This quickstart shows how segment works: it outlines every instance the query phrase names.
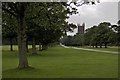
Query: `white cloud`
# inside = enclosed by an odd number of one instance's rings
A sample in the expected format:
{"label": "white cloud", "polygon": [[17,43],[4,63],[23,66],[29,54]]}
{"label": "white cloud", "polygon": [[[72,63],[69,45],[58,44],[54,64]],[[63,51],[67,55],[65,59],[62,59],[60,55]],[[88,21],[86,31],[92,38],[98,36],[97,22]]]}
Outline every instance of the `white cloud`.
{"label": "white cloud", "polygon": [[[98,14],[99,16],[99,12],[97,8],[97,5],[84,5],[80,7],[79,6],[78,11],[79,11],[81,16],[88,16],[93,18],[94,17],[99,17]],[[91,17],[91,15],[92,15],[92,16]],[[93,15],[94,15],[94,16],[93,17]]]}

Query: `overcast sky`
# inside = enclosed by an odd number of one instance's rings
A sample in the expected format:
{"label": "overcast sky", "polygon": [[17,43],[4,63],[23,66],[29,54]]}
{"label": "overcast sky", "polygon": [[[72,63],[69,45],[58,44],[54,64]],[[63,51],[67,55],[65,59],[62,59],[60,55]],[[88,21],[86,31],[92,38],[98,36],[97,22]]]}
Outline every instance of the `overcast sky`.
{"label": "overcast sky", "polygon": [[[100,3],[95,5],[83,5],[79,7],[78,6],[78,10],[80,14],[69,16],[71,17],[67,20],[70,22],[77,24],[77,23],[82,24],[84,22],[86,26],[85,25],[85,29],[92,27],[93,25],[97,25],[101,22],[109,22],[113,24],[116,24],[118,20],[118,1],[120,1],[120,0],[100,0]],[[75,29],[73,33],[68,32],[68,35],[73,35],[77,33],[77,29]]]}

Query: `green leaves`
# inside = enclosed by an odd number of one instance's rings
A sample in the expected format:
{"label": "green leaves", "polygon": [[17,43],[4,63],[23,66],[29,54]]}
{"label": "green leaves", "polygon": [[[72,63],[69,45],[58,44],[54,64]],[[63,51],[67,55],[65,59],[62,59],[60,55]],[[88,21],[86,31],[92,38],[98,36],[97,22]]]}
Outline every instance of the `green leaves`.
{"label": "green leaves", "polygon": [[108,22],[102,22],[104,23],[100,23],[98,26],[94,26],[89,29],[88,28],[85,34],[86,40],[89,42],[86,42],[90,44],[93,43],[101,44],[108,43],[112,43],[113,39],[115,39],[114,35],[115,37],[115,33],[110,26],[112,25]]}
{"label": "green leaves", "polygon": [[[17,33],[16,30],[17,32],[16,26],[17,28],[16,24],[16,20],[14,16],[5,12],[2,12],[3,17],[2,18],[2,34],[4,38],[14,38],[18,35],[15,34]],[[14,23],[13,24],[13,22],[14,22]]]}
{"label": "green leaves", "polygon": [[[5,22],[6,20],[5,25],[6,23],[9,27],[10,26],[12,21],[12,26],[15,26],[13,27],[16,31],[16,28],[15,27],[19,24],[15,21],[17,21],[17,16],[18,18],[20,13],[22,12],[20,11],[23,10],[22,13],[23,11],[24,13],[24,9],[21,8],[23,7],[21,6],[26,6],[25,15],[26,33],[30,39],[30,37],[33,37],[40,38],[42,40],[41,38],[48,40],[49,38],[49,41],[54,40],[57,40],[63,35],[64,31],[73,31],[74,27],[75,29],[76,27],[77,26],[72,23],[73,24],[69,24],[66,20],[68,18],[69,18],[67,14],[69,14],[70,10],[67,6],[68,6],[66,2],[56,2],[52,3],[42,2],[22,3],[18,2],[14,3],[10,2],[12,3],[3,3],[3,12],[6,11],[8,16],[12,15],[12,17],[15,17],[10,20],[9,18],[8,20],[6,14],[4,17]],[[73,12],[72,13],[77,10],[76,8],[72,8]],[[23,3],[25,5],[22,5]],[[38,37],[39,36],[41,37]],[[51,40],[50,39],[51,37]]]}

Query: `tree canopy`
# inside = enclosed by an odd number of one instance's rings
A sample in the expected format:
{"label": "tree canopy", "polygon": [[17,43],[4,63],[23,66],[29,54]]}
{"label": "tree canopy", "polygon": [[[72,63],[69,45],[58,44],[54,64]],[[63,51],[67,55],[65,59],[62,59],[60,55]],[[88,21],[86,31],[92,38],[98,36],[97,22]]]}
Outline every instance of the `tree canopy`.
{"label": "tree canopy", "polygon": [[89,46],[93,46],[94,47],[95,45],[96,49],[99,45],[100,47],[101,49],[103,45],[104,46],[105,46],[106,49],[107,47],[107,45],[112,45],[110,46],[115,45],[119,44],[118,43],[117,37],[118,35],[116,34],[119,34],[115,31],[116,29],[117,24],[115,27],[115,25],[111,25],[111,23],[107,22],[103,22],[98,25],[99,26],[94,25],[93,27],[86,29],[84,34],[77,34],[73,36],[64,37],[61,41],[62,43],[68,46],[85,46],[83,45],[87,46],[85,45]]}
{"label": "tree canopy", "polygon": [[[26,51],[27,51],[27,46],[26,48],[28,38],[32,41],[33,41],[34,46],[32,47],[34,48],[33,50],[35,51],[35,46],[36,42],[34,42],[37,37],[37,40],[41,42],[41,44],[47,44],[56,41],[58,41],[61,36],[65,34],[66,34],[67,31],[71,31],[76,27],[74,24],[70,24],[65,20],[70,17],[68,15],[77,14],[77,9],[71,6],[71,4],[73,4],[77,6],[81,6],[81,5],[90,3],[92,4],[96,3],[94,1],[82,0],[82,2],[74,2],[72,1],[68,3],[66,2],[53,2],[55,3],[39,2],[40,3],[36,2],[3,2],[2,5],[2,13],[3,13],[7,14],[3,16],[4,21],[7,21],[3,23],[6,25],[6,23],[8,27],[6,29],[9,27],[13,26],[14,26],[13,32],[14,31],[17,32],[17,38],[19,54],[19,63],[18,68],[26,68],[30,67],[28,63]],[[9,17],[5,18],[6,16],[10,16]],[[11,20],[12,22],[12,24],[11,25]],[[8,31],[7,34],[9,33]],[[10,18],[11,17],[13,18]],[[13,27],[11,28],[12,29]]]}

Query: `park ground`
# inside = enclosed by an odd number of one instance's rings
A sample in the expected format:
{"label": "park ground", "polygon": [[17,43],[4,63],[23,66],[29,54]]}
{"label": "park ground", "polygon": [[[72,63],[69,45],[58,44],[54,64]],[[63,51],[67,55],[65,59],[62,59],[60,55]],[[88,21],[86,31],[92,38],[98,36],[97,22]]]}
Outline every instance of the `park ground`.
{"label": "park ground", "polygon": [[[9,46],[3,46],[2,49],[2,64],[3,62],[2,69],[2,77],[5,78],[117,78],[118,76],[118,54],[105,53],[88,51],[83,50],[79,50],[70,48],[66,48],[59,46],[57,46],[50,48],[46,51],[37,51],[38,55],[34,55],[34,56],[29,53],[28,54],[29,65],[30,65],[35,68],[33,69],[25,69],[21,70],[17,69],[18,63],[18,55],[17,46],[14,46],[15,51],[9,51]],[[111,50],[115,51],[118,49],[114,48],[109,48],[106,50]],[[30,47],[31,49],[31,46]]]}
{"label": "park ground", "polygon": [[108,48],[104,48],[104,46],[101,48],[99,48],[101,46],[97,46],[99,47],[97,48],[94,48],[91,46],[92,47],[88,46],[83,46],[85,47],[81,47],[79,48],[84,48],[91,49],[100,50],[111,51],[118,52],[118,46],[108,46]]}

